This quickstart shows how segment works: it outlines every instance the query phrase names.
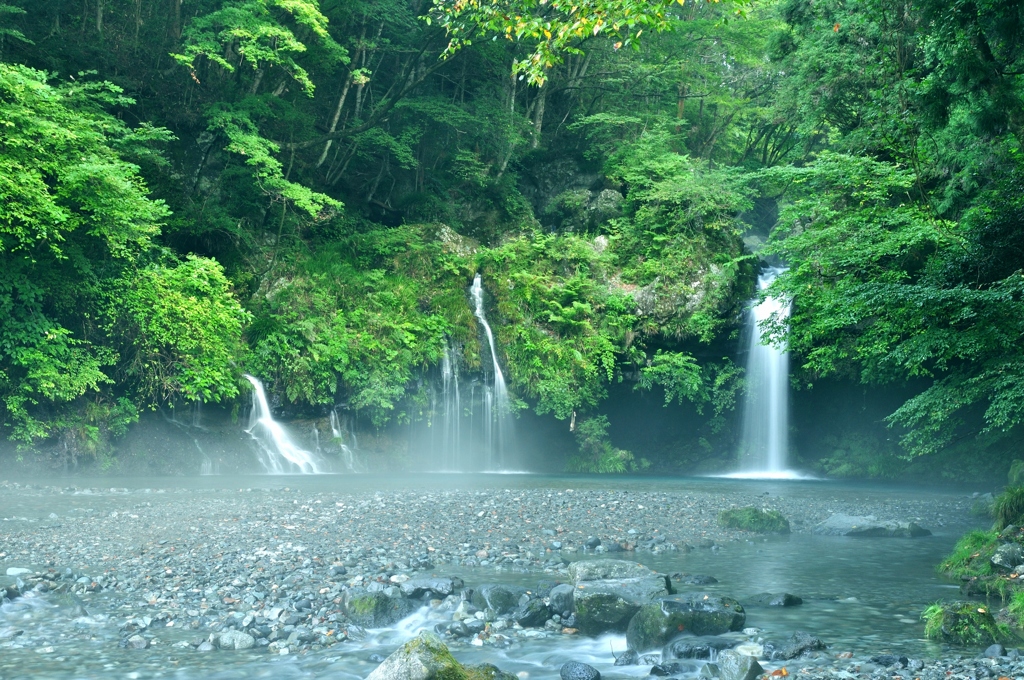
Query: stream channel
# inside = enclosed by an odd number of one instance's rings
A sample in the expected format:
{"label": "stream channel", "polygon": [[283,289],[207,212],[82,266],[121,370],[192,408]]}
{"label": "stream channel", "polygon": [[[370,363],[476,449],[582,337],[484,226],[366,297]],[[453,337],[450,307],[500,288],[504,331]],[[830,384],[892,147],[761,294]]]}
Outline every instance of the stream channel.
{"label": "stream channel", "polygon": [[[782,639],[799,630],[817,635],[829,645],[828,656],[850,651],[860,658],[887,652],[928,659],[948,655],[948,650],[923,638],[922,610],[934,601],[957,598],[956,586],[936,573],[935,566],[964,531],[979,525],[966,511],[971,495],[965,490],[904,488],[819,481],[767,481],[688,478],[629,478],[522,475],[321,475],[278,477],[118,478],[35,480],[35,484],[75,487],[75,493],[51,494],[29,490],[10,493],[0,491],[0,588],[13,579],[2,576],[5,568],[21,562],[2,551],[13,533],[28,534],[82,512],[105,516],[142,502],[152,508],[190,502],[199,514],[207,498],[225,502],[251,496],[253,489],[298,491],[303,494],[354,494],[386,491],[412,494],[431,489],[457,489],[464,493],[548,489],[588,495],[644,492],[762,495],[785,498],[793,508],[807,506],[809,522],[796,524],[790,536],[722,541],[719,548],[654,554],[640,551],[613,555],[566,553],[567,560],[613,557],[636,560],[662,573],[712,574],[719,583],[685,588],[730,595],[741,601],[757,592],[793,593],[805,601],[799,607],[747,607],[747,626],[760,628],[765,638]],[[419,631],[445,619],[426,607],[392,628],[368,631],[365,638],[302,654],[273,655],[262,649],[205,653],[171,647],[178,631],[168,630],[162,644],[143,650],[121,649],[119,626],[125,621],[124,593],[105,591],[85,598],[87,612],[69,611],[44,595],[20,598],[0,608],[0,679],[27,677],[51,678],[364,678],[376,665],[370,655],[387,655]],[[491,663],[526,680],[553,680],[563,662],[573,660],[589,663],[610,679],[647,676],[651,666],[613,667],[614,657],[626,649],[624,635],[608,635],[596,638],[538,632],[537,637],[519,637],[506,649],[451,642],[452,653],[463,663]],[[809,529],[834,506],[886,509],[895,499],[926,510],[918,520],[934,534],[921,539],[853,538],[814,535]],[[530,587],[566,578],[555,571],[440,564],[430,573],[462,577],[468,588],[483,583],[511,583]],[[15,628],[26,632],[23,638],[9,638]]]}

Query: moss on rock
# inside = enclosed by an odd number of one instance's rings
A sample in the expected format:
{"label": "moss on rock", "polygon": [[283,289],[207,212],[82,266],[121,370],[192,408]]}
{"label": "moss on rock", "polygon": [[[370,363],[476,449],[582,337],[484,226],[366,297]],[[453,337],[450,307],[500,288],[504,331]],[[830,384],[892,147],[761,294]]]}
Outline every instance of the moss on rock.
{"label": "moss on rock", "polygon": [[723,527],[759,533],[767,533],[786,534],[790,533],[790,522],[777,510],[764,510],[753,507],[726,509],[719,514],[718,521]]}
{"label": "moss on rock", "polygon": [[997,623],[989,607],[978,603],[962,602],[938,603],[927,608],[921,615],[925,622],[925,633],[928,638],[954,644],[968,646],[988,645],[993,643],[1013,640],[1015,637],[1006,625]]}

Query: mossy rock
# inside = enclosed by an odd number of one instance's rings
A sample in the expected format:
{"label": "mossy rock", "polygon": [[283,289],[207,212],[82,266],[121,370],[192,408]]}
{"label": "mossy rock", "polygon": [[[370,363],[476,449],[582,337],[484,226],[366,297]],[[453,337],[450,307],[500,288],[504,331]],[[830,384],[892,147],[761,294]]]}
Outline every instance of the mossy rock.
{"label": "mossy rock", "polygon": [[724,510],[718,515],[718,521],[723,527],[765,534],[790,534],[790,525],[788,520],[779,512],[775,510],[764,510],[753,507],[740,508]]}
{"label": "mossy rock", "polygon": [[504,672],[489,664],[465,667],[455,659],[447,647],[436,634],[423,630],[419,635],[406,643],[387,658],[365,680],[516,680],[516,676]]}
{"label": "mossy rock", "polygon": [[627,648],[643,653],[650,650],[659,649],[671,640],[681,634],[701,636],[713,636],[728,632],[741,630],[746,622],[744,608],[733,598],[703,593],[691,593],[662,599],[657,602],[645,605],[631,618],[627,630]]}
{"label": "mossy rock", "polygon": [[925,622],[925,633],[928,638],[962,646],[982,646],[999,642],[1014,641],[1014,636],[1006,625],[997,623],[988,606],[975,602],[961,602],[956,602],[935,604],[926,609],[921,616]]}
{"label": "mossy rock", "polygon": [[1019,526],[1024,525],[1024,486],[1010,486],[994,499],[993,512],[995,520],[995,529],[1000,530],[1012,525]]}
{"label": "mossy rock", "polygon": [[391,625],[412,613],[417,607],[417,603],[403,598],[392,598],[381,592],[371,592],[361,589],[353,589],[347,592],[345,603],[345,612],[354,623],[364,627],[377,628]]}
{"label": "mossy rock", "polygon": [[986,531],[976,530],[967,533],[959,539],[951,554],[946,557],[939,566],[940,571],[955,579],[987,577],[993,573],[993,567],[991,559],[1000,544],[1000,539],[998,531]]}

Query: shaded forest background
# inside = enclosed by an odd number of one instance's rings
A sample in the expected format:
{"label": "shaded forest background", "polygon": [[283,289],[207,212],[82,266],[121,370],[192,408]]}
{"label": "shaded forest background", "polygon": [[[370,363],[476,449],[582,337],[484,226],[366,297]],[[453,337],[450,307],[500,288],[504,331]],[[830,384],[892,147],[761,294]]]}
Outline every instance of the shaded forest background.
{"label": "shaded forest background", "polygon": [[432,417],[429,385],[447,348],[454,348],[466,373],[487,369],[466,288],[481,273],[503,364],[521,417],[578,434],[573,469],[691,471],[731,455],[744,374],[736,353],[743,309],[762,261],[789,264],[772,291],[795,300],[787,338],[794,355],[795,440],[806,464],[833,475],[883,477],[927,472],[954,478],[1003,472],[1020,448],[1024,393],[1024,160],[1024,7],[1011,0],[786,0],[746,3],[596,1],[567,6],[522,0],[486,4],[412,1],[300,0],[8,0],[0,8],[0,410],[5,437],[48,464],[89,461],[115,466],[119,439],[147,412],[216,403],[236,413],[247,397],[243,371],[262,377],[285,416],[312,418],[338,406],[379,436]]}

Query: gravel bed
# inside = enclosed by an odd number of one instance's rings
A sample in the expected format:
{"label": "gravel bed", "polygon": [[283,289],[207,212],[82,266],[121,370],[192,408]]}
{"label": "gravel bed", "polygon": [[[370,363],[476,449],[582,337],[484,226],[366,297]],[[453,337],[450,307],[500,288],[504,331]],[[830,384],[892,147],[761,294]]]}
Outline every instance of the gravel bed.
{"label": "gravel bed", "polygon": [[[930,528],[962,524],[972,502],[968,495],[910,494],[897,496],[865,491],[859,501],[754,493],[749,490],[603,491],[561,488],[465,490],[407,490],[315,492],[289,488],[141,490],[39,486],[2,482],[0,486],[0,578],[6,568],[26,568],[19,587],[73,596],[86,610],[103,610],[107,626],[118,630],[105,644],[144,648],[161,644],[199,651],[246,630],[256,642],[254,651],[295,654],[329,648],[365,634],[345,616],[344,594],[352,588],[394,588],[406,580],[460,567],[537,572],[538,582],[564,580],[565,566],[585,552],[626,559],[634,555],[711,548],[750,536],[718,527],[717,514],[725,508],[750,505],[779,511],[790,520],[794,533],[807,532],[834,513],[912,520]],[[908,671],[830,655],[804,660],[789,670],[809,677],[948,678],[1024,677],[1024,666],[1013,660],[932,661]],[[46,649],[53,641],[27,626],[17,631],[0,623],[0,647]],[[510,628],[505,636],[565,634],[549,622],[545,630]],[[455,602],[433,601],[433,608],[453,607]]]}

